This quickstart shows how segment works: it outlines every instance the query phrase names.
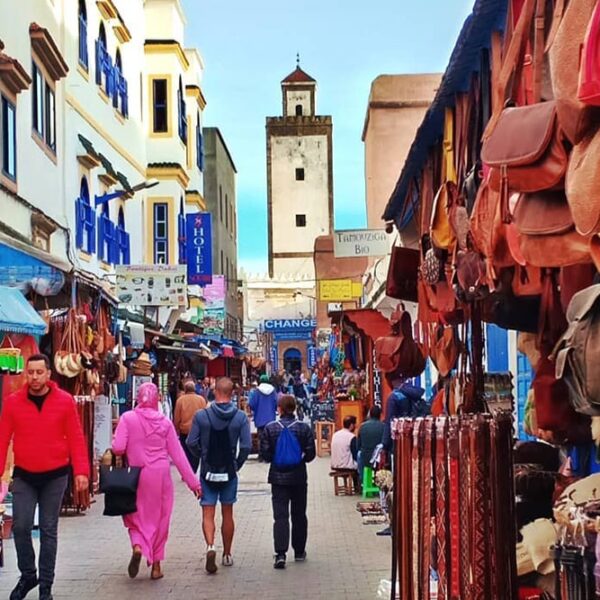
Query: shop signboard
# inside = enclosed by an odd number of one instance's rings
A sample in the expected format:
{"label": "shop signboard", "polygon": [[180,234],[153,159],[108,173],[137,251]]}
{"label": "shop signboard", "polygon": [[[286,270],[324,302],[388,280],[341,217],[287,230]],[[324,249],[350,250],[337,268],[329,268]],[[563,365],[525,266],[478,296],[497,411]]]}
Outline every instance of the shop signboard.
{"label": "shop signboard", "polygon": [[212,271],[212,215],[208,212],[199,212],[186,215],[186,252],[188,281],[190,285],[206,285],[212,283],[213,278]]}
{"label": "shop signboard", "polygon": [[172,307],[187,306],[187,293],[186,270],[185,265],[119,265],[115,267],[116,279],[116,294],[120,305],[135,306],[167,306]]}
{"label": "shop signboard", "polygon": [[278,365],[278,350],[276,345],[271,347],[269,352],[269,356],[273,372],[277,372],[279,368]]}
{"label": "shop signboard", "polygon": [[339,230],[334,232],[334,254],[335,258],[367,257],[384,256],[388,254],[390,250],[390,239],[385,230],[375,229],[363,229],[359,230]]}
{"label": "shop signboard", "polygon": [[203,290],[204,304],[202,323],[204,333],[210,335],[222,335],[224,331],[225,321],[225,298],[226,292],[225,277],[222,275],[214,275],[212,283],[206,285]]}
{"label": "shop signboard", "polygon": [[318,357],[318,350],[316,347],[312,346],[308,348],[308,364],[309,368],[310,368],[314,367],[317,363]]}
{"label": "shop signboard", "polygon": [[317,323],[316,319],[310,318],[300,318],[298,319],[268,319],[263,322],[264,330],[270,332],[286,332],[308,330],[312,331],[313,329],[317,327]]}
{"label": "shop signboard", "polygon": [[325,302],[332,302],[330,303],[351,301],[362,296],[362,284],[359,282],[354,282],[350,279],[333,279],[331,280],[321,280],[319,283],[319,300]]}
{"label": "shop signboard", "polygon": [[275,332],[273,335],[273,339],[276,341],[310,341],[312,338],[312,330],[297,330],[295,331],[287,331]]}

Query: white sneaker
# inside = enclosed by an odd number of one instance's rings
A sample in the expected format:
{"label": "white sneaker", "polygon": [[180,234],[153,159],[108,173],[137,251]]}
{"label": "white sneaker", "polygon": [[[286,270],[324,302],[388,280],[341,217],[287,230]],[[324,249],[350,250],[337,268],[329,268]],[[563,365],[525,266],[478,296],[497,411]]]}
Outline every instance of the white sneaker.
{"label": "white sneaker", "polygon": [[222,565],[228,567],[233,566],[234,562],[231,554],[223,554],[222,561]]}

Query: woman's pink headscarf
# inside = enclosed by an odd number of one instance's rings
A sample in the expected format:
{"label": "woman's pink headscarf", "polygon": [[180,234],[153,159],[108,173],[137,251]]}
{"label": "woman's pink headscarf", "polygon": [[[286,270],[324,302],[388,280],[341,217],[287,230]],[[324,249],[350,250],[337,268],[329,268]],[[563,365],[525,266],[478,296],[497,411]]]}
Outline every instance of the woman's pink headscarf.
{"label": "woman's pink headscarf", "polygon": [[157,386],[152,383],[144,383],[138,388],[136,400],[136,407],[142,409],[149,409],[158,410],[159,398],[159,394]]}
{"label": "woman's pink headscarf", "polygon": [[141,421],[142,426],[146,435],[155,433],[161,435],[166,435],[171,422],[158,411],[159,399],[159,394],[157,386],[152,383],[144,383],[139,387],[136,398],[136,406],[135,410]]}

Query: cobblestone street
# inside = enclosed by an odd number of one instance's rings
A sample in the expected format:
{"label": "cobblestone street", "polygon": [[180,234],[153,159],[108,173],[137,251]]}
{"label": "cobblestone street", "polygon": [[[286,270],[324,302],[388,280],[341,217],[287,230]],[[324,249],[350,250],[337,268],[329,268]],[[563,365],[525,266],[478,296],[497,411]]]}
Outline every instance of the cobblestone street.
{"label": "cobblestone street", "polygon": [[[375,536],[381,525],[363,525],[355,507],[358,497],[335,497],[328,473],[329,459],[315,459],[309,467],[309,530],[308,559],[306,563],[289,563],[285,571],[275,571],[272,566],[272,518],[269,489],[266,483],[267,465],[250,460],[242,470],[239,498],[235,510],[237,528],[233,549],[235,564],[232,568],[220,567],[216,576],[208,576],[204,570],[204,543],[201,531],[200,509],[181,481],[176,482],[176,502],[164,566],[165,578],[157,582],[149,580],[149,571],[143,568],[136,580],[130,580],[126,573],[130,552],[127,535],[120,518],[102,517],[103,498],[99,497],[87,517],[61,517],[57,577],[54,592],[55,600],[111,600],[208,599],[217,598],[273,600],[277,598],[314,599],[375,599],[379,579],[389,577],[390,539]],[[18,578],[13,542],[6,542],[6,566],[0,573],[0,598],[6,598]],[[27,597],[37,599],[37,589]]]}

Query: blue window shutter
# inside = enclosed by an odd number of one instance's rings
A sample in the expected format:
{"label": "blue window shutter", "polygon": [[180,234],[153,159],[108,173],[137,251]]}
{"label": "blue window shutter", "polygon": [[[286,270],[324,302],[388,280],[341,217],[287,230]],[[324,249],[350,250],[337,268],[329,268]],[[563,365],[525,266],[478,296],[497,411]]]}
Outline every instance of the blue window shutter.
{"label": "blue window shutter", "polygon": [[95,55],[96,61],[95,67],[96,77],[96,84],[101,86],[102,81],[103,59],[103,51],[104,47],[100,39],[96,39],[95,46],[96,51]]}
{"label": "blue window shutter", "polygon": [[83,237],[84,233],[84,221],[85,219],[83,203],[81,199],[78,197],[75,203],[76,221],[76,247],[82,250],[84,241]]}
{"label": "blue window shutter", "polygon": [[97,221],[97,237],[98,257],[100,260],[104,260],[104,230],[103,215],[99,215]]}
{"label": "blue window shutter", "polygon": [[124,235],[123,254],[123,264],[128,265],[130,264],[130,237],[129,233],[125,233]]}
{"label": "blue window shutter", "polygon": [[488,324],[486,329],[487,335],[487,344],[488,372],[508,372],[509,368],[508,357],[508,331],[501,328],[494,324]]}
{"label": "blue window shutter", "polygon": [[89,214],[88,225],[88,252],[93,255],[96,251],[96,222],[95,215],[94,211],[92,207],[88,205],[87,209]]}

